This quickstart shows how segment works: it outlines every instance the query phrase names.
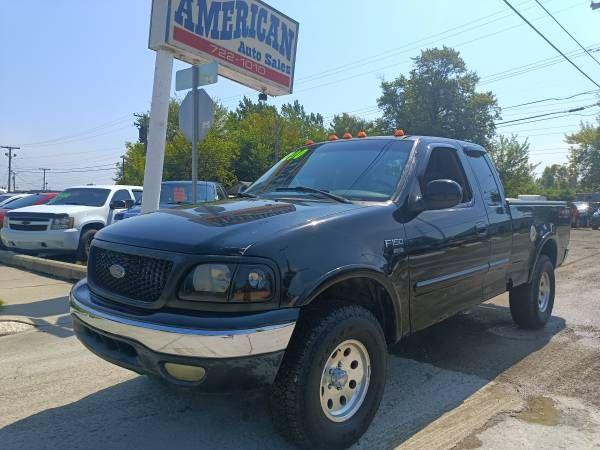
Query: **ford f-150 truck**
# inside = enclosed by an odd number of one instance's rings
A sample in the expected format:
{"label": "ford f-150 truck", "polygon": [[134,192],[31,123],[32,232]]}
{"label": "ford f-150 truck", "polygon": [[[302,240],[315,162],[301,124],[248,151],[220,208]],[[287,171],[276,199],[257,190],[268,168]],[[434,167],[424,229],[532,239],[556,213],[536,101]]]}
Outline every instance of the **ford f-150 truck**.
{"label": "ford f-150 truck", "polygon": [[534,329],[544,326],[552,313],[555,290],[555,270],[565,260],[570,236],[570,211],[565,203],[507,200],[499,176],[484,148],[471,143],[435,137],[403,136],[400,132],[394,137],[355,138],[310,144],[287,155],[237,198],[188,209],[164,210],[122,221],[98,231],[91,247],[87,278],[74,286],[69,300],[75,331],[81,342],[100,357],[120,366],[178,384],[214,391],[270,385],[270,402],[275,425],[292,443],[311,448],[340,448],[352,444],[365,432],[375,415],[384,391],[388,348],[410,334],[509,290],[512,317],[520,327]]}

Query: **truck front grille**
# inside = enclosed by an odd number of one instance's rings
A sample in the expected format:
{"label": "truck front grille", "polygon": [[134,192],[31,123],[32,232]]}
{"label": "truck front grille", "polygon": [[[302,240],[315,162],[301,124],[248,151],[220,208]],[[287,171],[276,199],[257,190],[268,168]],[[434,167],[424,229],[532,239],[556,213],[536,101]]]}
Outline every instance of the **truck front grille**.
{"label": "truck front grille", "polygon": [[92,290],[96,287],[106,292],[137,301],[148,303],[156,302],[162,293],[173,267],[174,262],[155,258],[123,253],[92,246],[88,262],[88,276]]}

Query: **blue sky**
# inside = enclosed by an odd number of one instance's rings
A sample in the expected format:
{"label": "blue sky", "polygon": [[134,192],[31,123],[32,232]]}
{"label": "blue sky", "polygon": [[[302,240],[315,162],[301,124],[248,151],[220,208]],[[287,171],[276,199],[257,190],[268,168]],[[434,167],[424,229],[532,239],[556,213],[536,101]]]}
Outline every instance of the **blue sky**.
{"label": "blue sky", "polygon": [[[41,167],[64,170],[85,167],[95,171],[48,174],[50,188],[64,188],[74,184],[111,182],[113,172],[103,168],[119,160],[126,142],[138,138],[131,114],[149,109],[152,87],[154,53],[147,46],[151,0],[55,1],[1,1],[0,5],[0,145],[14,144],[22,146],[15,161],[18,188],[41,188]],[[369,119],[377,117],[376,103],[381,79],[389,80],[411,69],[411,59],[423,48],[446,45],[458,49],[470,69],[481,75],[481,90],[493,90],[503,108],[547,97],[563,97],[597,89],[554,51],[499,0],[419,1],[374,0],[298,1],[269,0],[273,6],[300,22],[294,94],[269,101],[278,104],[298,99],[309,111],[320,112],[329,120],[334,113],[351,112]],[[503,134],[518,133],[521,138],[529,137],[532,161],[543,166],[567,161],[564,133],[575,130],[580,120],[592,120],[594,116],[573,116],[498,128]],[[544,5],[588,48],[600,48],[600,11],[591,11],[588,0],[543,0]],[[513,4],[565,52],[576,51],[578,46],[531,0],[512,0]],[[503,120],[507,120],[591,104],[598,100],[593,93],[568,99],[503,110]],[[256,93],[224,78],[206,90],[232,109],[244,93],[256,98]],[[573,57],[575,62],[600,83],[600,66],[586,55]],[[0,186],[6,185],[6,157],[0,157]],[[589,108],[581,114],[596,114],[600,108]],[[176,60],[175,71],[188,66]]]}

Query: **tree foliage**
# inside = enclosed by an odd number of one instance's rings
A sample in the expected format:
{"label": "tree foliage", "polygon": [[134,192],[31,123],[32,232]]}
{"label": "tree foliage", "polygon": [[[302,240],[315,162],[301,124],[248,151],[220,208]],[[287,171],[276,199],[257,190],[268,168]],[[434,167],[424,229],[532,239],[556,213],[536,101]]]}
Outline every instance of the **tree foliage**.
{"label": "tree foliage", "polygon": [[569,151],[569,168],[574,174],[581,190],[590,191],[600,191],[600,119],[599,117],[596,124],[585,123],[581,123],[580,130],[566,137],[566,142],[572,145]]}
{"label": "tree foliage", "polygon": [[347,131],[355,137],[358,132],[363,131],[367,133],[367,135],[376,135],[381,134],[380,126],[374,121],[370,121],[348,113],[342,113],[333,117],[328,131],[332,134],[336,134],[338,137],[342,137]]}
{"label": "tree foliage", "polygon": [[381,82],[382,94],[377,103],[383,112],[381,123],[385,131],[389,133],[398,128],[405,129],[409,134],[439,136],[466,140],[485,145],[492,139],[495,129],[494,121],[499,117],[499,109],[495,96],[490,92],[476,92],[476,85],[479,79],[476,73],[467,70],[466,65],[456,50],[444,47],[424,50],[419,57],[414,58],[414,67],[407,76],[401,75],[393,81],[385,81]]}
{"label": "tree foliage", "polygon": [[492,142],[488,149],[490,157],[493,161],[501,177],[507,196],[512,197],[516,197],[520,194],[529,194],[536,193],[537,190],[534,173],[536,166],[530,163],[529,158],[529,144],[526,139],[523,143],[519,142],[516,136],[507,137],[500,135],[497,139]]}
{"label": "tree foliage", "polygon": [[[239,180],[247,181],[256,179],[281,157],[304,143],[307,139],[322,140],[326,134],[321,114],[307,113],[302,105],[298,102],[283,105],[280,109],[262,102],[255,103],[245,97],[233,112],[220,105],[216,105],[213,125],[207,135],[198,145],[198,178],[206,180],[216,180],[229,187]],[[187,142],[178,126],[179,100],[171,99],[169,107],[163,174],[163,180],[191,180],[191,143]],[[119,163],[116,180],[118,183],[143,184],[146,149],[142,131],[139,142],[126,142],[126,154],[125,173]],[[148,113],[136,115],[135,125],[141,130],[148,122]]]}

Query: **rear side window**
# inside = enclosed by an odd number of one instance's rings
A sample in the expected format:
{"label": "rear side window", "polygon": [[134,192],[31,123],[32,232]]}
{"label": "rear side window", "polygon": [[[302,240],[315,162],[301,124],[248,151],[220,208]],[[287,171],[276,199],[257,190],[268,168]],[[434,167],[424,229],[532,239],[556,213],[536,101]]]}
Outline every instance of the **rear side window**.
{"label": "rear side window", "polygon": [[477,180],[480,186],[483,198],[485,203],[490,206],[495,206],[501,204],[501,198],[500,189],[497,183],[491,167],[487,159],[483,153],[477,154],[469,154],[468,159]]}
{"label": "rear side window", "polygon": [[111,201],[126,201],[131,200],[131,196],[129,192],[126,190],[118,190],[114,195]]}
{"label": "rear side window", "polygon": [[142,197],[142,190],[133,190],[133,194],[135,198],[135,202],[137,203],[141,203]]}
{"label": "rear side window", "polygon": [[463,166],[458,157],[456,150],[448,148],[435,148],[431,152],[427,167],[423,177],[421,189],[424,191],[425,186],[430,182],[435,180],[444,179],[453,180],[461,186],[463,191],[463,196],[462,203],[467,203],[471,201],[472,197],[472,191],[467,179]]}

